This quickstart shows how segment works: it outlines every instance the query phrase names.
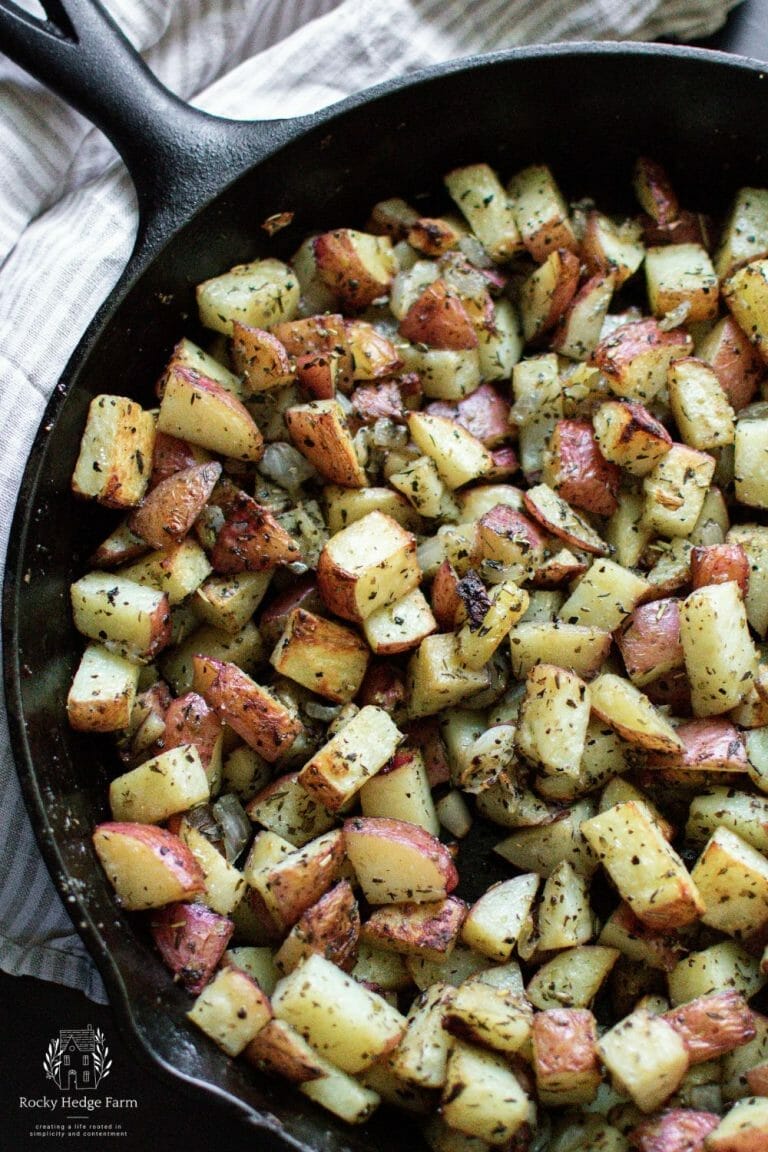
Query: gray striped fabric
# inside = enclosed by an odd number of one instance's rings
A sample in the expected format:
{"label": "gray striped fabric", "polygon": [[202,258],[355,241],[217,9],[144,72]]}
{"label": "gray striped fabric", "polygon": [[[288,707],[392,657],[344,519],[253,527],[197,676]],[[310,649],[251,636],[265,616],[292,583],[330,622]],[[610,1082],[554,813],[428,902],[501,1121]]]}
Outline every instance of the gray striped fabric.
{"label": "gray striped fabric", "polygon": [[[290,116],[311,111],[380,80],[451,58],[527,43],[585,39],[696,39],[717,30],[734,0],[337,0],[113,0],[107,6],[155,71],[171,89],[209,111],[232,117]],[[135,227],[134,194],[110,144],[84,121],[7,62],[0,62],[0,430],[0,548],[3,556],[26,455],[49,396],[89,317],[109,292],[129,254]],[[50,881],[34,842],[10,755],[6,717],[0,711],[0,769],[5,831],[0,850],[0,967],[11,974],[29,974],[81,989],[95,1000],[105,1001],[104,988]]]}

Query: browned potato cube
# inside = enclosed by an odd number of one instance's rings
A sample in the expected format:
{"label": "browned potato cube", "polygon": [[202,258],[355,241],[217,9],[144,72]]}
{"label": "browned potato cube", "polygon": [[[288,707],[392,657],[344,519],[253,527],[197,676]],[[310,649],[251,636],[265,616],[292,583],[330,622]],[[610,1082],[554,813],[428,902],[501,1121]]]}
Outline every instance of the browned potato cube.
{"label": "browned potato cube", "polygon": [[337,702],[348,702],[357,694],[367,669],[370,653],[363,639],[351,629],[298,607],[290,613],[282,635],[269,660],[277,671],[320,695]]}

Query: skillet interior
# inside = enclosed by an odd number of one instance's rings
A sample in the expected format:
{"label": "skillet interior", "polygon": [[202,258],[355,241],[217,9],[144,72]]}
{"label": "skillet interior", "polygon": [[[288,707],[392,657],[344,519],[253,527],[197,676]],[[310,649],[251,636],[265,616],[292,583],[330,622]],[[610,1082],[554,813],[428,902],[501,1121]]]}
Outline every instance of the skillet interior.
{"label": "skillet interior", "polygon": [[[440,186],[440,175],[452,166],[485,159],[506,175],[532,160],[550,163],[568,196],[597,195],[601,207],[625,207],[632,161],[641,152],[666,164],[686,206],[722,211],[737,185],[768,183],[768,141],[754,134],[764,119],[767,83],[758,65],[689,50],[601,46],[528,51],[436,70],[414,84],[384,87],[373,102],[354,101],[342,114],[319,117],[314,127],[239,179],[175,236],[134,285],[122,288],[76,354],[34,449],[23,486],[6,575],[4,637],[9,710],[16,754],[32,818],[49,866],[102,973],[136,1055],[224,1097],[292,1145],[315,1149],[374,1148],[384,1151],[403,1143],[403,1126],[377,1117],[362,1130],[350,1132],[282,1086],[263,1083],[189,1030],[183,1019],[189,998],[175,987],[129,916],[120,914],[90,847],[89,832],[106,814],[106,784],[113,770],[107,744],[69,731],[64,716],[66,695],[81,645],[68,620],[68,586],[85,568],[90,549],[108,530],[100,510],[73,502],[68,485],[89,400],[100,391],[122,393],[151,404],[152,387],[172,345],[183,334],[194,336],[193,284],[255,255],[288,256],[307,232],[342,225],[363,225],[370,204],[386,195],[413,197]],[[270,241],[259,225],[271,212],[294,210],[294,224]],[[487,883],[493,878],[479,860],[464,867]]]}

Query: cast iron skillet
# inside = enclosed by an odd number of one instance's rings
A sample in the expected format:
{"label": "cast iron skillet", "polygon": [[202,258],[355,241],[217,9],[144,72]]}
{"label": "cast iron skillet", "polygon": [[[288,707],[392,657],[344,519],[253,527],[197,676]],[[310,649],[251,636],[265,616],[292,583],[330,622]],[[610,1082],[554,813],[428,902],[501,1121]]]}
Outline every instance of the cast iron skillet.
{"label": "cast iron skillet", "polygon": [[[259,1129],[259,1144],[317,1150],[392,1149],[411,1142],[403,1122],[381,1114],[362,1130],[349,1131],[286,1087],[259,1080],[249,1069],[225,1058],[183,1020],[190,999],[173,985],[133,918],[120,913],[90,846],[90,829],[106,817],[106,785],[115,768],[104,745],[67,729],[65,698],[81,645],[68,620],[68,585],[86,569],[88,552],[108,531],[99,510],[75,504],[68,490],[89,399],[106,388],[151,403],[151,387],[178,336],[194,336],[193,283],[257,255],[289,256],[307,232],[363,222],[373,201],[394,194],[411,198],[440,185],[440,175],[451,166],[485,159],[506,175],[535,159],[550,162],[569,196],[594,193],[605,208],[625,203],[632,161],[641,152],[667,165],[686,205],[720,212],[739,183],[768,184],[768,141],[763,130],[768,82],[759,63],[698,50],[621,44],[533,48],[435,67],[407,80],[385,84],[315,116],[267,124],[225,122],[191,110],[157,83],[94,0],[46,0],[47,23],[27,16],[9,0],[0,0],[0,48],[90,118],[118,147],[136,183],[141,216],[135,249],[124,276],[91,323],[63,376],[32,450],[18,506],[6,570],[3,631],[8,709],[16,758],[34,826],[52,876],[106,982],[115,1012],[137,1058],[199,1092],[211,1092]],[[462,864],[468,897],[495,878],[489,859],[493,833]],[[294,211],[293,225],[269,240],[259,224],[276,211]]]}

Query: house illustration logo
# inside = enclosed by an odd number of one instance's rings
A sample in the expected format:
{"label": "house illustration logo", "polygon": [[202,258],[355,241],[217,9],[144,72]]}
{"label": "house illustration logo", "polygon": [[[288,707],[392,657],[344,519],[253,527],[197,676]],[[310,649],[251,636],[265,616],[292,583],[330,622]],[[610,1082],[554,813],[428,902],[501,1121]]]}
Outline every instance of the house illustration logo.
{"label": "house illustration logo", "polygon": [[112,1064],[103,1033],[100,1029],[94,1030],[90,1025],[84,1029],[61,1029],[58,1038],[50,1040],[43,1064],[47,1078],[53,1081],[61,1091],[83,1091],[94,1090],[105,1077],[109,1075]]}

